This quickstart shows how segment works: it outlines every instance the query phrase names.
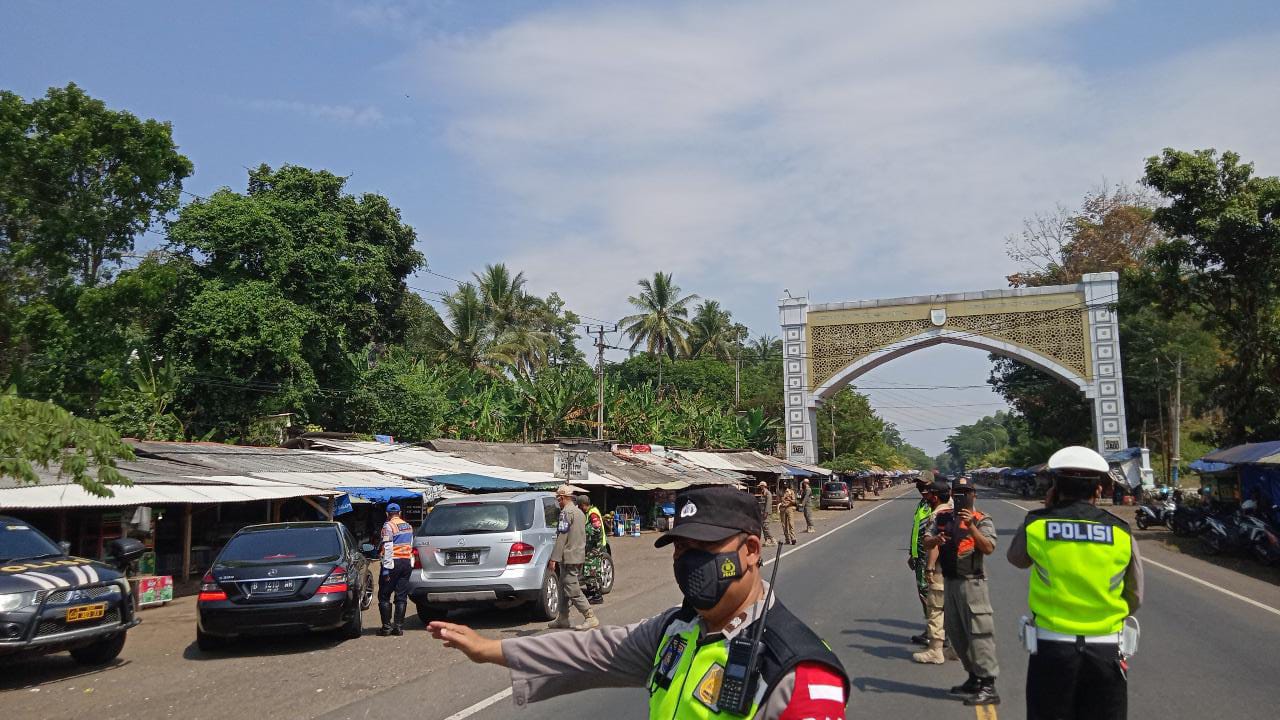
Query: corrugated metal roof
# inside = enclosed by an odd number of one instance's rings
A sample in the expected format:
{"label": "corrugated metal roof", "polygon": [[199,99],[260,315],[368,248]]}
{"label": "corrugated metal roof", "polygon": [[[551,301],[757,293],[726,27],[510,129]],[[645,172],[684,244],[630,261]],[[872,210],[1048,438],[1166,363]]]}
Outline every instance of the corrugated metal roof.
{"label": "corrugated metal roof", "polygon": [[742,472],[765,472],[779,474],[787,474],[787,469],[779,459],[770,457],[757,452],[748,450],[717,452],[686,450],[671,451],[679,457],[701,467]]}
{"label": "corrugated metal roof", "polygon": [[[314,445],[331,447],[343,452],[340,456],[349,462],[382,472],[395,474],[407,478],[433,478],[446,475],[476,475],[533,485],[559,484],[551,472],[525,470],[490,462],[475,461],[449,452],[441,452],[417,446],[394,446],[381,443],[328,440],[317,440]],[[585,484],[610,485],[608,478],[595,476]]]}
{"label": "corrugated metal roof", "polygon": [[289,449],[226,445],[213,443],[180,443],[128,440],[138,455],[194,465],[224,474],[235,474],[242,475],[266,472],[334,472],[361,471],[367,469],[345,461],[341,456],[331,453],[320,453]]}
{"label": "corrugated metal roof", "polygon": [[27,486],[0,491],[0,510],[87,507],[112,507],[171,504],[202,504],[270,500],[331,494],[324,491],[295,486],[265,485],[221,485],[199,484],[188,485],[166,484],[142,484],[131,486],[112,486],[113,496],[104,498],[90,494],[77,484]]}

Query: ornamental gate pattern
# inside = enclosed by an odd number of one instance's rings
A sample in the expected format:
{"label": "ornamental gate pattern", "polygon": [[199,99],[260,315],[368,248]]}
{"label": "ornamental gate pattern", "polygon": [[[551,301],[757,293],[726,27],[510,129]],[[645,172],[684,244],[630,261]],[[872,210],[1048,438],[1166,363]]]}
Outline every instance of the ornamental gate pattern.
{"label": "ornamental gate pattern", "polygon": [[965,345],[1012,357],[1076,386],[1093,401],[1095,446],[1104,453],[1127,446],[1117,317],[1113,309],[1118,297],[1117,273],[1086,274],[1080,284],[854,302],[810,305],[807,298],[787,298],[779,301],[784,347],[784,401],[786,409],[787,457],[801,462],[817,462],[816,411],[821,402],[861,375],[905,353],[943,343]]}

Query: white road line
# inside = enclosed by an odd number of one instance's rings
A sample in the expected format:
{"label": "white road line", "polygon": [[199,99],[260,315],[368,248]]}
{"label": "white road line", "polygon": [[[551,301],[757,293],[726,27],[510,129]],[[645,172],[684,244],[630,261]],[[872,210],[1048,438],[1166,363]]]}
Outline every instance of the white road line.
{"label": "white road line", "polygon": [[[781,557],[787,557],[824,539],[834,533],[854,523],[888,504],[888,501],[896,498],[887,498],[874,507],[818,536],[783,553]],[[509,687],[505,689],[447,717],[443,720],[463,720],[512,695],[513,690]],[[764,566],[774,562],[774,557],[764,561]]]}
{"label": "white road line", "polygon": [[[1146,557],[1142,557],[1143,565],[1152,565],[1213,590],[1246,603],[1273,614],[1280,616],[1280,609],[1274,607],[1206,581],[1187,573]],[[1008,500],[1002,501],[1024,510],[1029,509]]]}
{"label": "white road line", "polygon": [[512,695],[513,690],[509,687],[504,690],[478,702],[452,715],[448,716],[445,720],[462,720]]}

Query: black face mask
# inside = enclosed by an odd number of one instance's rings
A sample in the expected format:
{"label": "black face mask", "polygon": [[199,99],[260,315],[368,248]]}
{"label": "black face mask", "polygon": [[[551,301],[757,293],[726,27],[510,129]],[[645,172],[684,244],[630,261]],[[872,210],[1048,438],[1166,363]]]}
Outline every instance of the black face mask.
{"label": "black face mask", "polygon": [[717,554],[698,549],[685,550],[674,564],[675,579],[686,600],[698,610],[709,610],[718,604],[734,581],[746,574],[737,547],[733,550]]}

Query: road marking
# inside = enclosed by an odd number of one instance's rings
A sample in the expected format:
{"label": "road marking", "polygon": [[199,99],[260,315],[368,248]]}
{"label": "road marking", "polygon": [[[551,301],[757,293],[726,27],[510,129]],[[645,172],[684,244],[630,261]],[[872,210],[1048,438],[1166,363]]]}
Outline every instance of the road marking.
{"label": "road marking", "polygon": [[[789,556],[824,539],[834,533],[854,523],[888,504],[888,500],[897,499],[900,495],[882,501],[874,507],[818,536],[783,553],[783,557]],[[449,716],[444,720],[463,720],[512,695],[513,690],[509,687],[495,694]],[[774,562],[774,557],[764,561],[764,566]]]}
{"label": "road marking", "polygon": [[992,705],[981,705],[979,706],[975,706],[976,716],[978,720],[998,720],[996,706]]}
{"label": "road marking", "polygon": [[[1146,557],[1141,557],[1143,565],[1153,565],[1188,580],[1276,615],[1280,617],[1280,609],[1261,602],[1211,583],[1180,570]],[[1029,510],[1020,505],[1008,500],[1002,501],[1024,510]]]}
{"label": "road marking", "polygon": [[502,691],[478,702],[452,715],[448,716],[445,720],[462,720],[512,695],[514,691],[509,687]]}

